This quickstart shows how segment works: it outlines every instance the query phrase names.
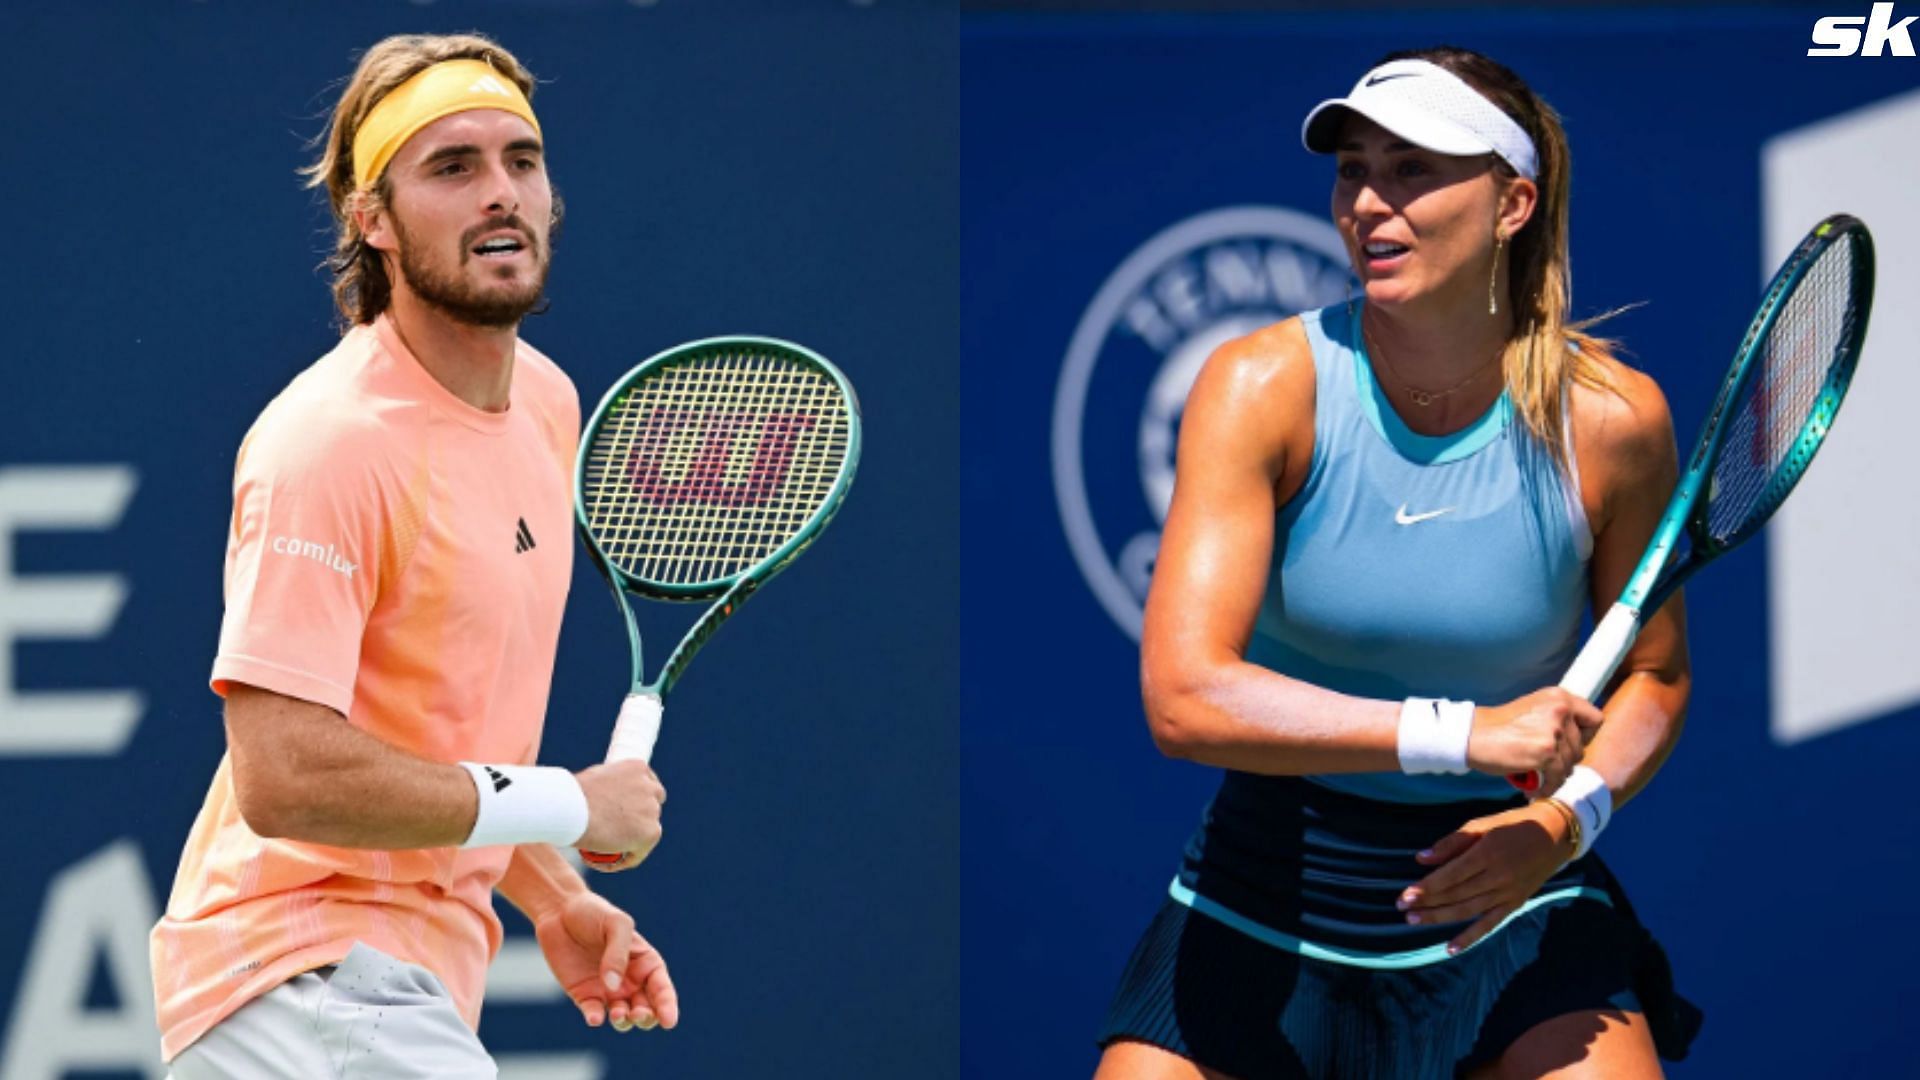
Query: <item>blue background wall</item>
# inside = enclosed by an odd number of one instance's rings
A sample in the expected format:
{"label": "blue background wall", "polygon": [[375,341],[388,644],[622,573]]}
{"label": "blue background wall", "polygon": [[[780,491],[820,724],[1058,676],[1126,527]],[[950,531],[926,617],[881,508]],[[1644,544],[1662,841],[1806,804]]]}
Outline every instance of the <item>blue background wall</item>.
{"label": "blue background wall", "polygon": [[[1086,1076],[1096,1057],[1091,1041],[1123,962],[1164,890],[1218,773],[1156,756],[1139,712],[1136,642],[1096,601],[1066,542],[1049,438],[1069,339],[1110,274],[1160,230],[1216,208],[1261,204],[1325,219],[1333,166],[1299,149],[1299,122],[1316,101],[1343,94],[1377,57],[1394,49],[1446,42],[1478,48],[1513,66],[1566,116],[1575,162],[1572,242],[1579,314],[1649,301],[1607,326],[1664,385],[1688,446],[1772,266],[1762,255],[1761,143],[1771,136],[1920,86],[1920,61],[1908,58],[1813,61],[1804,56],[1813,19],[1826,12],[1363,13],[1200,17],[970,15],[963,24],[963,513],[966,589],[963,605],[963,999],[973,1022],[963,1038],[963,1074],[983,1078]],[[1919,955],[1905,899],[1919,883],[1907,767],[1920,745],[1912,707],[1790,747],[1768,738],[1766,539],[1726,559],[1688,591],[1697,684],[1685,740],[1653,786],[1620,815],[1600,846],[1671,953],[1683,990],[1707,1008],[1706,1030],[1675,1077],[1915,1075],[1906,1011]],[[1109,560],[1133,527],[1149,526],[1135,444],[1158,355],[1117,329],[1100,352],[1073,452]],[[1886,260],[1905,259],[1893,237],[1916,235],[1914,211],[1874,218]],[[1910,364],[1917,341],[1873,338],[1863,369]],[[1910,171],[1920,124],[1869,167]],[[1882,287],[1883,312],[1912,303]],[[1029,1032],[1016,1050],[1006,1028]]]}
{"label": "blue background wall", "polygon": [[[934,3],[662,3],[578,2],[255,5],[232,3],[8,4],[0,21],[9,61],[0,68],[0,191],[11,255],[0,262],[1,485],[49,465],[105,467],[136,480],[123,514],[97,529],[25,527],[12,507],[9,596],[51,574],[117,578],[128,598],[100,637],[72,640],[15,630],[11,693],[132,689],[144,698],[129,742],[100,754],[9,746],[0,758],[0,808],[10,872],[0,887],[0,1068],[8,1079],[61,1075],[130,1075],[158,1049],[145,1019],[144,925],[164,902],[179,849],[224,745],[217,702],[204,683],[216,642],[233,452],[259,407],[335,340],[327,285],[313,267],[332,244],[324,203],[298,186],[298,167],[356,53],[390,32],[482,28],[516,52],[535,72],[552,173],[569,206],[550,284],[553,308],[522,331],[570,371],[589,407],[617,375],[658,349],[689,338],[739,331],[790,336],[837,360],[861,391],[869,450],[851,498],[828,536],[709,646],[677,692],[656,763],[673,794],[663,846],[640,870],[595,884],[630,910],[673,967],[685,1012],[678,1032],[623,1037],[584,1028],[572,1007],[509,975],[490,998],[482,1034],[513,1076],[954,1076],[958,1033],[957,704],[957,18]],[[577,768],[598,760],[623,690],[627,647],[604,586],[580,559],[562,643],[544,755]],[[648,620],[656,641],[677,637],[697,608]]]}

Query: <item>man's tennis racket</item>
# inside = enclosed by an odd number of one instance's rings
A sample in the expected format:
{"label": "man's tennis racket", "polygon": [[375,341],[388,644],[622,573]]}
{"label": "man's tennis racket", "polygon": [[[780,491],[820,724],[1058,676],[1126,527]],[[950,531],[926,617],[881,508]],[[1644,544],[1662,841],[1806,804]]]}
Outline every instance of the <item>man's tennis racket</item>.
{"label": "man's tennis racket", "polygon": [[[687,343],[651,357],[622,378],[603,398],[587,426],[576,464],[576,517],[588,553],[612,586],[632,645],[631,688],[618,717],[606,761],[651,758],[667,696],[699,648],[757,589],[797,557],[827,526],[851,485],[860,453],[861,429],[858,401],[844,376],[821,356],[797,344],[768,338],[723,337]],[[714,601],[680,640],[653,681],[644,681],[642,644],[627,593],[667,601]],[[586,860],[603,866],[619,862],[622,855],[582,852]]]}
{"label": "man's tennis racket", "polygon": [[[1620,597],[1598,625],[1559,686],[1595,702],[1638,635],[1644,613],[1656,611],[1695,571],[1752,536],[1785,500],[1824,441],[1850,383],[1865,335],[1874,287],[1874,248],[1866,225],[1848,214],[1835,214],[1815,226],[1776,273],[1734,359],[1683,475],[1646,551]],[[1509,777],[1522,791],[1537,792],[1541,777],[1536,772]],[[1683,553],[1676,550],[1683,533],[1688,543]]]}

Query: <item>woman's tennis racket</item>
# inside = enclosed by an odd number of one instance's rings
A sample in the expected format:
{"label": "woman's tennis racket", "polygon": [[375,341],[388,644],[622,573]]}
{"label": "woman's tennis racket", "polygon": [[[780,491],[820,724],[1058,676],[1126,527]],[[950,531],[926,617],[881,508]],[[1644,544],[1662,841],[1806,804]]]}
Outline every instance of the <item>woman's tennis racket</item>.
{"label": "woman's tennis racket", "polygon": [[[580,533],[595,564],[611,585],[632,645],[631,688],[617,720],[606,760],[650,759],[660,727],[665,697],[709,638],[756,590],[798,556],[827,526],[851,486],[862,441],[858,401],[844,376],[820,355],[790,342],[758,337],[722,337],[693,342],[661,352],[629,372],[602,398],[583,436],[576,467],[576,514]],[[714,601],[677,644],[653,682],[644,681],[641,638],[627,594],[672,601]],[[586,861],[604,865],[620,862],[620,854],[581,852]]]}
{"label": "woman's tennis racket", "polygon": [[[1828,433],[1850,383],[1866,332],[1874,285],[1874,248],[1866,225],[1848,214],[1835,214],[1815,226],[1776,273],[1734,359],[1686,469],[1646,551],[1621,596],[1597,626],[1559,686],[1595,702],[1638,635],[1644,612],[1656,611],[1694,572],[1755,534],[1794,488]],[[1536,793],[1541,778],[1535,773],[1509,777],[1520,790]],[[1676,550],[1684,533],[1687,550]]]}

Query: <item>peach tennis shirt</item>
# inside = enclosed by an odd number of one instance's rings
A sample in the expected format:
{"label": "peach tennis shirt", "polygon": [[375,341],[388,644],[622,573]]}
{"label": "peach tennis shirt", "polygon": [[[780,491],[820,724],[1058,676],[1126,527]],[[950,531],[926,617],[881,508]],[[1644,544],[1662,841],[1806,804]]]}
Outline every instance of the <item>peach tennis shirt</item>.
{"label": "peach tennis shirt", "polygon": [[[225,565],[225,613],[211,682],[216,694],[235,681],[327,706],[389,744],[430,760],[533,763],[538,751],[572,560],[571,467],[579,436],[580,408],[573,384],[549,359],[519,343],[506,412],[477,411],[441,386],[411,355],[386,317],[353,330],[266,407],[242,443],[235,470],[233,515]],[[342,960],[357,940],[433,971],[450,990],[468,1024],[478,1026],[485,971],[503,936],[490,897],[513,849],[356,850],[257,836],[239,814],[229,757],[224,756],[188,838],[165,914],[150,939],[159,1019],[168,1061],[245,1003],[297,974]]]}

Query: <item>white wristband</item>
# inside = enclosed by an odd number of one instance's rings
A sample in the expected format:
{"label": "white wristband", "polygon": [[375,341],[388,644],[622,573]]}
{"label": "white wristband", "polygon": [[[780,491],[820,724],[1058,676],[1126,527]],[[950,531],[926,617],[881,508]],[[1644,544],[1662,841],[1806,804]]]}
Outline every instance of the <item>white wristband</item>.
{"label": "white wristband", "polygon": [[459,762],[472,778],[479,797],[475,825],[463,848],[532,843],[573,846],[585,832],[590,818],[586,797],[575,775],[559,767],[493,765]]}
{"label": "white wristband", "polygon": [[1581,842],[1573,857],[1577,859],[1587,854],[1594,842],[1610,821],[1612,810],[1611,792],[1605,780],[1597,771],[1586,765],[1576,765],[1558,789],[1551,795],[1568,805],[1581,820]]}
{"label": "white wristband", "polygon": [[1413,697],[1406,700],[1400,709],[1397,749],[1402,771],[1408,774],[1466,774],[1469,770],[1467,759],[1475,705],[1471,703]]}

